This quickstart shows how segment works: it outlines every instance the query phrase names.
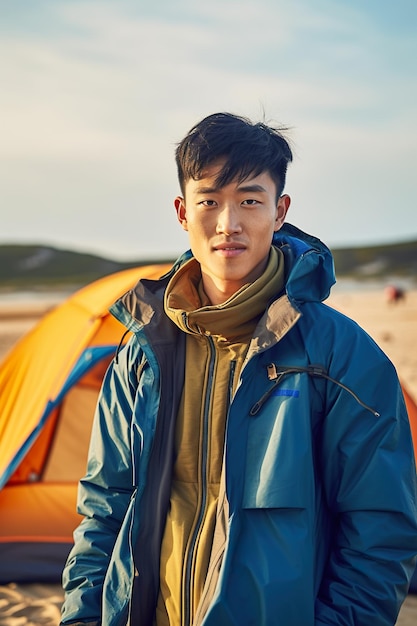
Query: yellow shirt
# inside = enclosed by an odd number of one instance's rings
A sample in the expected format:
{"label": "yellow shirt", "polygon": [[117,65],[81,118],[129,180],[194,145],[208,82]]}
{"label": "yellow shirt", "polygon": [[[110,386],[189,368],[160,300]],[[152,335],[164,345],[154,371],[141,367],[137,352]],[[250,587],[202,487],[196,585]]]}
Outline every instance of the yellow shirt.
{"label": "yellow shirt", "polygon": [[166,290],[165,309],[168,316],[186,333],[186,367],[184,388],[176,425],[176,460],[174,465],[170,504],[162,544],[160,566],[160,591],[156,613],[155,626],[188,626],[192,624],[202,593],[208,569],[215,526],[217,504],[223,461],[224,438],[227,412],[254,329],[271,299],[277,295],[283,286],[283,256],[273,247],[265,273],[254,283],[244,286],[222,305],[210,305],[202,289],[199,264],[192,258],[174,275]]}

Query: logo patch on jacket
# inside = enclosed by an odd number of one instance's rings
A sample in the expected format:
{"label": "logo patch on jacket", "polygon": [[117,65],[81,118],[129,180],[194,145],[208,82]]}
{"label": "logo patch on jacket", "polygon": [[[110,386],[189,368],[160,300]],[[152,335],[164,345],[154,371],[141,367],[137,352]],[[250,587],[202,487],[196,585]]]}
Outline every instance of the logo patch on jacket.
{"label": "logo patch on jacket", "polygon": [[284,389],[280,388],[276,389],[273,393],[274,396],[299,397],[299,390],[288,389]]}

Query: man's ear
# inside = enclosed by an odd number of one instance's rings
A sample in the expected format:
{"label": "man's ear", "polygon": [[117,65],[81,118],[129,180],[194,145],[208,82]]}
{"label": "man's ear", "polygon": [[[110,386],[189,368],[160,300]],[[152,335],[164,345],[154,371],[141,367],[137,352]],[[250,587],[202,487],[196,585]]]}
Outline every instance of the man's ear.
{"label": "man's ear", "polygon": [[186,216],[186,210],[184,198],[180,197],[182,196],[177,196],[174,201],[175,211],[176,209],[177,218],[183,229],[187,232],[188,228]]}
{"label": "man's ear", "polygon": [[287,213],[291,203],[291,199],[289,195],[285,194],[278,199],[277,207],[277,211],[275,224],[274,231],[276,232],[280,230],[285,221]]}

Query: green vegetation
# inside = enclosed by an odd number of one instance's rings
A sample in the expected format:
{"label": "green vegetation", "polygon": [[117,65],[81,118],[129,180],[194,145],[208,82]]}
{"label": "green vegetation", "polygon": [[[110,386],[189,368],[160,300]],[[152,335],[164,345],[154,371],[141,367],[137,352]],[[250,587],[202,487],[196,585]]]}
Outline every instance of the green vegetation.
{"label": "green vegetation", "polygon": [[382,278],[386,276],[396,276],[417,279],[417,241],[410,241],[401,243],[363,247],[341,248],[332,250],[334,258],[337,277],[351,277],[357,279],[378,278]]}
{"label": "green vegetation", "polygon": [[94,255],[40,245],[0,245],[0,289],[55,288],[65,286],[81,287],[105,275],[133,267],[167,261],[165,260],[152,261],[146,260],[126,262],[120,262]]}
{"label": "green vegetation", "polygon": [[[158,263],[172,262],[174,259],[145,259],[121,262],[89,254],[40,245],[0,245],[0,289],[55,288],[65,286],[80,287],[105,275],[136,266]],[[360,280],[380,278],[387,276],[397,276],[417,280],[417,241],[396,244],[333,249],[337,277],[348,277]]]}

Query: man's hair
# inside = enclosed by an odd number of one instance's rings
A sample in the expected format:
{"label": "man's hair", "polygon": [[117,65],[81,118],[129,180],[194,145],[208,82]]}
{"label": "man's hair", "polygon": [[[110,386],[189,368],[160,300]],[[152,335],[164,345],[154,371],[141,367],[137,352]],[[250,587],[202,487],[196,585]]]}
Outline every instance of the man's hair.
{"label": "man's hair", "polygon": [[256,176],[267,171],[276,185],[278,198],[282,193],[284,188],[288,163],[292,161],[292,150],[280,129],[269,126],[262,122],[254,123],[249,119],[229,113],[215,113],[205,118],[192,128],[177,146],[176,159],[180,187],[183,195],[185,194],[185,184],[189,179],[199,180],[208,166],[220,160],[225,160],[216,180],[216,185],[220,188],[235,180],[243,181],[251,175]]}

